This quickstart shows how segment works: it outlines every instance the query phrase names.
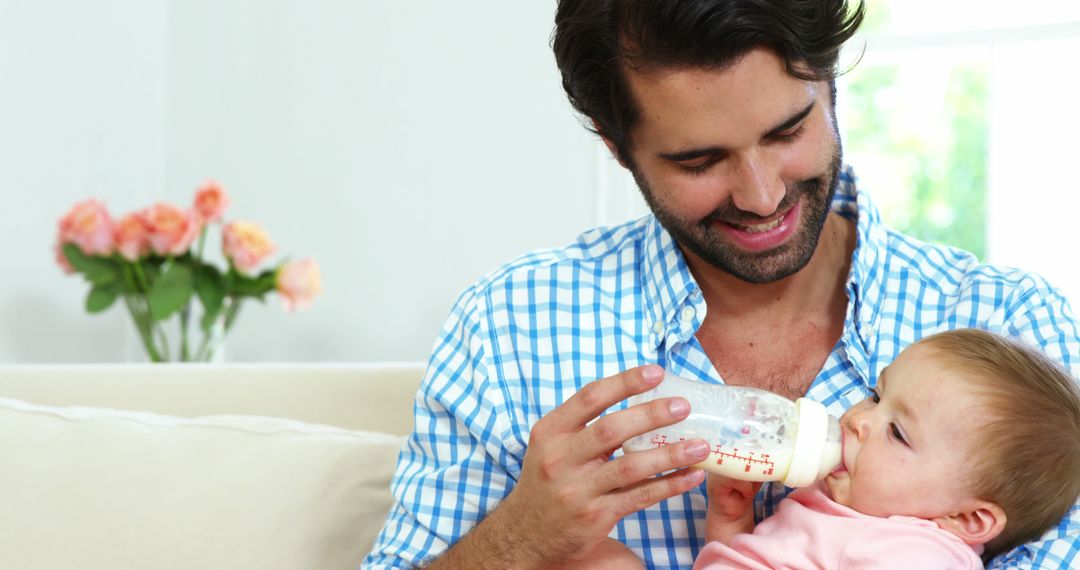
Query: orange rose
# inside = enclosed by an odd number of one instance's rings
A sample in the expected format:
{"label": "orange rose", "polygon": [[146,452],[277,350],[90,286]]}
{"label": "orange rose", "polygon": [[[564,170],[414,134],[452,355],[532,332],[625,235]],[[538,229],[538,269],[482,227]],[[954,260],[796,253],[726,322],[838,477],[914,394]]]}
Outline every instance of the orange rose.
{"label": "orange rose", "polygon": [[219,222],[221,221],[225,211],[231,203],[230,198],[222,186],[213,180],[207,180],[202,186],[197,189],[194,202],[194,209],[204,223],[209,222]]}
{"label": "orange rose", "polygon": [[133,262],[146,255],[150,246],[150,231],[147,223],[141,214],[133,213],[122,217],[114,226],[114,237],[117,251],[126,259]]}
{"label": "orange rose", "polygon": [[58,221],[59,231],[58,243],[62,245],[68,243],[74,243],[85,255],[110,255],[114,249],[112,221],[102,202],[92,199],[78,203]]}
{"label": "orange rose", "polygon": [[310,305],[315,297],[322,292],[321,274],[317,263],[311,259],[304,259],[285,264],[277,271],[275,286],[285,302],[286,309],[291,312],[297,309],[304,308]]}
{"label": "orange rose", "polygon": [[222,230],[223,248],[224,254],[241,273],[250,273],[264,260],[277,249],[266,232],[259,226],[253,223],[244,221],[235,221],[226,225]]}
{"label": "orange rose", "polygon": [[176,206],[165,203],[158,203],[144,210],[140,214],[148,229],[150,249],[159,255],[181,255],[187,251],[198,235],[201,229],[201,225],[193,210],[184,210]]}

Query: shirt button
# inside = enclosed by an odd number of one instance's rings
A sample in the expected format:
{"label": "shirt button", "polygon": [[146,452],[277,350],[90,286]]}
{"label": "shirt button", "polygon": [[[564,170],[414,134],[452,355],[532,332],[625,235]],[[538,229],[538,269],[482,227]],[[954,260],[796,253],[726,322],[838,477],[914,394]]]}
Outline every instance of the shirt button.
{"label": "shirt button", "polygon": [[662,334],[664,331],[664,324],[660,321],[656,321],[653,326],[652,329],[655,334]]}
{"label": "shirt button", "polygon": [[684,307],[680,314],[681,321],[688,322],[692,320],[696,313],[695,309],[691,307]]}

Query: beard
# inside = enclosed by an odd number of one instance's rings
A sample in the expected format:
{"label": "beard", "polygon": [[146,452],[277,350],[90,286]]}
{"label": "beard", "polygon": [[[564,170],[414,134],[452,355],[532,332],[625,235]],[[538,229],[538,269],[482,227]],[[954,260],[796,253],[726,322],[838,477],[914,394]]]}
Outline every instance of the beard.
{"label": "beard", "polygon": [[699,221],[689,220],[673,212],[657,199],[653,191],[635,170],[633,175],[648,205],[661,224],[679,245],[687,249],[711,265],[745,282],[758,284],[778,281],[796,273],[808,264],[815,251],[839,183],[839,174],[842,162],[840,152],[836,149],[827,170],[820,176],[786,185],[785,194],[777,208],[776,212],[786,212],[802,199],[802,212],[797,231],[783,244],[762,251],[746,251],[727,240],[715,224],[722,223],[741,225],[760,223],[766,218],[736,208],[732,198]]}

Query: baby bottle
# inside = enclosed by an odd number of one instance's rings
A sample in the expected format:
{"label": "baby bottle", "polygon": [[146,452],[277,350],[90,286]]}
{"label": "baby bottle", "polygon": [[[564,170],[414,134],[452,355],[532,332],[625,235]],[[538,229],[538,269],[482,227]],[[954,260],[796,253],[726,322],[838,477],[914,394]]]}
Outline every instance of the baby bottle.
{"label": "baby bottle", "polygon": [[707,459],[695,466],[727,477],[751,481],[781,481],[788,487],[804,487],[826,476],[839,464],[842,455],[839,422],[827,413],[822,404],[803,397],[793,401],[768,391],[753,388],[710,384],[689,380],[668,374],[656,388],[630,398],[630,406],[659,398],[678,396],[686,398],[692,407],[690,415],[678,423],[630,439],[622,445],[625,452],[641,451],[699,437],[709,442],[711,452]]}

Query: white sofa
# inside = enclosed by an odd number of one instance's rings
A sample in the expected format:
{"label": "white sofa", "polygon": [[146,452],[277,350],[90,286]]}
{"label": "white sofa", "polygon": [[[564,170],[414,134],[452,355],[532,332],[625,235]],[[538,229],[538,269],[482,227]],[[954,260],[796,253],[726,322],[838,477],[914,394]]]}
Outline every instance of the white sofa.
{"label": "white sofa", "polygon": [[350,365],[78,365],[0,366],[0,568],[105,570],[132,569],[315,569],[358,568],[391,506],[389,483],[404,434],[411,430],[412,404],[424,369],[420,363]]}

